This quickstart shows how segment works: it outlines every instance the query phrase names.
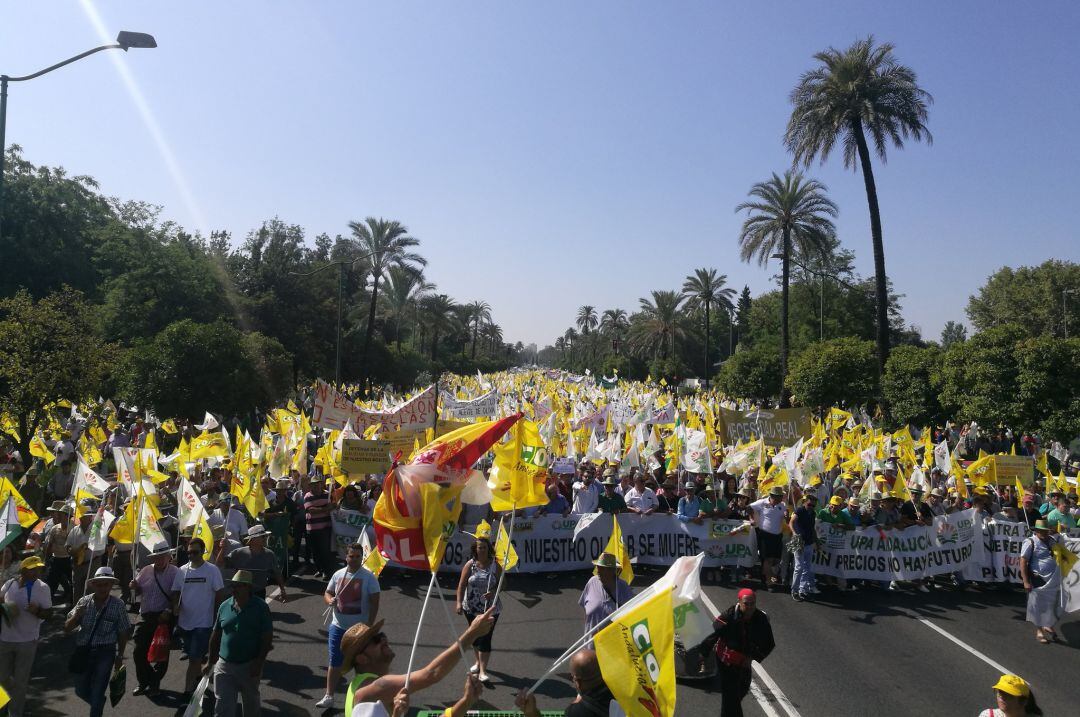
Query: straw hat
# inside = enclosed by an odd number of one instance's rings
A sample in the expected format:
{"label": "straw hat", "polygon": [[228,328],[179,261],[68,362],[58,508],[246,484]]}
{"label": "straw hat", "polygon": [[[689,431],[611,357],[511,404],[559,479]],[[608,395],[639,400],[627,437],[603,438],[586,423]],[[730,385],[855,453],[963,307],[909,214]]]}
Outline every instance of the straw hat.
{"label": "straw hat", "polygon": [[620,566],[615,555],[610,553],[604,553],[599,556],[599,558],[592,564],[597,567],[604,568],[618,569]]}
{"label": "straw hat", "polygon": [[783,488],[779,486],[773,486],[769,492],[769,496],[778,497],[783,497],[785,492]]}
{"label": "straw hat", "polygon": [[169,542],[159,542],[154,547],[153,551],[150,552],[148,557],[152,558],[164,555],[169,555],[172,553],[172,549],[168,543]]}
{"label": "straw hat", "polygon": [[96,570],[92,578],[90,578],[89,582],[107,581],[118,582],[118,580],[115,576],[111,567],[105,566],[106,567],[101,567]]}
{"label": "straw hat", "polygon": [[256,524],[250,527],[244,537],[244,542],[259,538],[265,538],[271,535],[265,528],[264,526]]}
{"label": "straw hat", "polygon": [[230,578],[230,582],[236,584],[241,584],[252,585],[253,581],[253,576],[252,572],[248,570],[240,569]]}
{"label": "straw hat", "polygon": [[368,645],[380,632],[385,620],[379,619],[371,626],[359,623],[347,629],[341,640],[340,650],[343,656],[342,669],[346,670],[351,668],[357,654],[363,651]]}

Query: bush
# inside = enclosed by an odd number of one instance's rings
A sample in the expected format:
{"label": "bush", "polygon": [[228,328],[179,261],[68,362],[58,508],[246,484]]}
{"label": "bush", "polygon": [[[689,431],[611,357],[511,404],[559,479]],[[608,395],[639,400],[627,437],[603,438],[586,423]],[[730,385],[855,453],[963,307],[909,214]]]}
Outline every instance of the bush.
{"label": "bush", "polygon": [[899,424],[910,424],[921,426],[937,422],[945,418],[938,397],[942,387],[941,366],[944,352],[934,346],[920,348],[912,346],[899,346],[892,350],[887,362],[883,384],[883,392],[893,418]]}
{"label": "bush", "polygon": [[1009,325],[990,329],[976,334],[966,341],[953,344],[945,353],[942,365],[942,387],[939,400],[946,413],[963,422],[974,420],[985,425],[1016,425],[1015,400],[1019,366],[1016,354],[1016,345],[1027,333],[1019,327]]}
{"label": "bush", "polygon": [[723,364],[714,381],[721,392],[729,396],[766,400],[777,398],[781,388],[779,351],[775,344],[766,342],[749,347],[739,346],[734,355]]}

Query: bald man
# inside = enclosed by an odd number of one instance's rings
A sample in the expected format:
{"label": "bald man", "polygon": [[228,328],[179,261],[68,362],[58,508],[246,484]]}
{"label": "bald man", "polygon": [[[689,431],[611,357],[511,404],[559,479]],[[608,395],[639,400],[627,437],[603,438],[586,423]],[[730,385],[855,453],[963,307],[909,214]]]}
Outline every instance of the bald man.
{"label": "bald man", "polygon": [[[570,658],[570,669],[571,679],[577,690],[578,696],[564,711],[565,717],[594,717],[598,715],[625,716],[603,679],[595,651],[588,649],[581,649]],[[541,713],[537,708],[535,696],[522,690],[516,700],[516,704],[526,717],[540,717]]]}

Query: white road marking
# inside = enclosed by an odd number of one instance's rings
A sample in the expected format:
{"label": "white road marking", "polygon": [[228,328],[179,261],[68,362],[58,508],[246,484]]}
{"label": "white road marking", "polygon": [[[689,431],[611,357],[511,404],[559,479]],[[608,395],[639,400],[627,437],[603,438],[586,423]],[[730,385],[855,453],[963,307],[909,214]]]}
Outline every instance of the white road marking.
{"label": "white road marking", "polygon": [[756,682],[751,681],[750,691],[767,717],[782,717],[773,707],[768,698]]}
{"label": "white road marking", "polygon": [[948,632],[925,618],[915,617],[918,621],[940,634],[1003,674],[1019,674],[1005,667]]}
{"label": "white road marking", "polygon": [[[789,717],[801,717],[798,711],[772,678],[758,662],[753,662],[752,667],[753,671],[762,682],[767,686],[777,702]],[[764,703],[762,705],[764,709]]]}

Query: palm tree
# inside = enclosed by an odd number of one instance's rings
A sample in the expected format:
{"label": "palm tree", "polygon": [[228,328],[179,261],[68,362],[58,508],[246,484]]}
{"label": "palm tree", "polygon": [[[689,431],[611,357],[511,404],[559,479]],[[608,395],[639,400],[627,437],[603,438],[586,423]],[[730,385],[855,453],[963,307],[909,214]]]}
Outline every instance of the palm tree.
{"label": "palm tree", "polygon": [[367,217],[363,222],[351,221],[348,225],[353,235],[352,239],[358,251],[367,256],[367,260],[373,279],[367,325],[361,357],[361,368],[366,371],[366,362],[374,328],[380,279],[390,267],[397,266],[415,269],[426,265],[426,258],[407,250],[419,245],[419,240],[409,236],[406,228],[398,222],[381,218]]}
{"label": "palm tree", "polygon": [[782,261],[781,324],[781,387],[780,407],[788,407],[788,393],[783,384],[787,371],[789,333],[788,322],[789,300],[789,266],[793,245],[804,255],[822,251],[828,240],[835,236],[835,227],[830,218],[837,215],[837,206],[825,196],[826,187],[814,179],[807,179],[797,171],[787,170],[783,178],[774,173],[769,181],[754,184],[748,195],[758,200],[740,203],[735,211],[748,210],[749,214],[742,226],[739,238],[742,260],[748,262],[755,258],[763,267],[772,256],[779,255]]}
{"label": "palm tree", "polygon": [[734,309],[732,300],[735,295],[735,290],[725,286],[727,279],[727,275],[718,275],[715,269],[700,268],[695,270],[695,274],[687,276],[683,286],[683,292],[688,295],[691,307],[704,307],[705,331],[705,341],[703,378],[707,389],[710,370],[710,308],[714,303],[730,312]]}
{"label": "palm tree", "polygon": [[475,359],[476,355],[477,340],[480,329],[481,323],[490,323],[492,319],[491,308],[489,304],[485,301],[475,301],[469,304],[472,315],[473,324],[472,339],[472,351],[471,358]]}
{"label": "palm tree", "polygon": [[389,315],[393,318],[395,326],[394,336],[399,354],[401,349],[401,333],[404,317],[410,308],[415,308],[418,297],[422,294],[434,288],[434,284],[428,283],[421,272],[408,267],[394,265],[387,270],[387,281],[385,297]]}
{"label": "palm tree", "polygon": [[670,350],[672,356],[675,352],[675,338],[682,335],[682,329],[679,324],[679,308],[685,297],[677,291],[651,291],[652,299],[640,298],[640,311],[631,327],[633,346],[641,353],[651,348],[654,355],[659,352],[662,358],[668,358]]}
{"label": "palm tree", "polygon": [[888,143],[901,150],[905,139],[933,141],[926,124],[931,95],[918,86],[915,72],[897,61],[890,43],[875,45],[872,35],[842,51],[832,48],[814,55],[820,66],[804,74],[789,96],[794,107],[785,134],[785,141],[796,162],[808,167],[817,155],[824,162],[838,141],[842,145],[844,166],[854,168],[857,157],[863,176],[869,209],[875,268],[876,320],[879,378],[883,376],[889,348],[888,292],[879,206],[867,139],[868,133],[883,164]]}
{"label": "palm tree", "polygon": [[455,319],[455,310],[457,306],[453,300],[446,294],[432,294],[421,298],[421,309],[431,332],[431,359],[433,363],[437,358],[439,336],[453,330]]}
{"label": "palm tree", "polygon": [[598,320],[596,311],[594,307],[589,305],[585,305],[579,308],[576,324],[583,336],[589,335],[590,331],[596,328],[598,324]]}
{"label": "palm tree", "polygon": [[[601,333],[613,336],[617,348],[625,331],[629,326],[628,316],[626,311],[620,308],[611,309],[605,310],[602,315],[599,326]],[[618,347],[615,352],[618,354]]]}

